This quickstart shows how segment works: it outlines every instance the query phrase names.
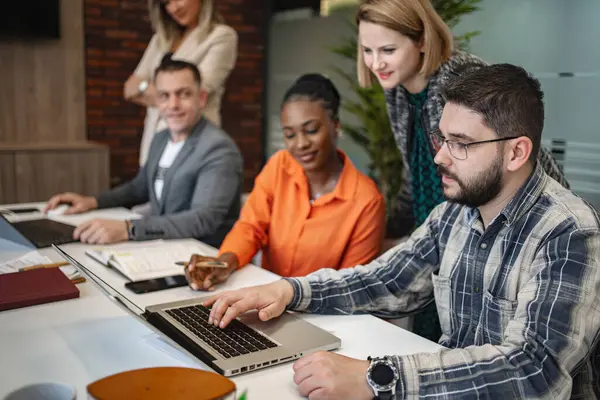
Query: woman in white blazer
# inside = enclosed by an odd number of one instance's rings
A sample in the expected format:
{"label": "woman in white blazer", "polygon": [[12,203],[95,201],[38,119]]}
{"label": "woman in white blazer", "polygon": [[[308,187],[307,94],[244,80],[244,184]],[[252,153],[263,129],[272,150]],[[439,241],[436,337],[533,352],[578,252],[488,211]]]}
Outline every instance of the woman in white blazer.
{"label": "woman in white blazer", "polygon": [[203,88],[208,94],[204,116],[220,128],[221,122],[221,102],[225,84],[236,61],[238,38],[234,29],[224,24],[221,16],[215,11],[214,0],[148,0],[150,18],[154,32],[143,56],[133,74],[124,85],[124,95],[125,99],[147,107],[139,158],[140,166],[145,164],[152,139],[154,134],[166,128],[166,123],[160,116],[155,106],[156,98],[152,79],[154,71],[166,53],[173,52],[173,59],[180,59],[196,64],[201,72]]}

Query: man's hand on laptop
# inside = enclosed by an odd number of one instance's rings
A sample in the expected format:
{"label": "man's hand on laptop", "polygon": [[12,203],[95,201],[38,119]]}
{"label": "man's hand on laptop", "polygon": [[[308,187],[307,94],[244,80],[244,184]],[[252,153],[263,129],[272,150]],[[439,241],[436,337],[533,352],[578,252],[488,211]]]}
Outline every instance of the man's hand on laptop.
{"label": "man's hand on laptop", "polygon": [[[229,252],[222,255],[216,258],[203,256],[196,254],[192,255],[190,261],[184,268],[185,275],[190,287],[194,290],[204,290],[211,291],[215,290],[215,285],[225,282],[228,278],[237,268],[239,264],[237,255]],[[221,262],[227,264],[227,267],[211,267],[198,265],[207,262]]]}
{"label": "man's hand on laptop", "polygon": [[98,208],[96,197],[90,196],[84,196],[70,192],[66,192],[54,196],[50,199],[44,208],[44,213],[54,209],[61,204],[68,204],[71,206],[63,213],[66,215],[81,213]]}
{"label": "man's hand on laptop", "polygon": [[229,323],[240,315],[251,310],[258,310],[258,315],[261,321],[266,321],[279,316],[284,312],[285,308],[292,300],[294,293],[293,287],[287,280],[280,280],[269,284],[257,286],[221,293],[203,302],[203,306],[212,307],[208,322],[218,327],[225,328]]}
{"label": "man's hand on laptop", "polygon": [[105,244],[126,241],[128,240],[127,224],[123,221],[117,220],[93,219],[78,226],[74,231],[73,235],[75,239],[79,240],[83,243],[94,244]]}

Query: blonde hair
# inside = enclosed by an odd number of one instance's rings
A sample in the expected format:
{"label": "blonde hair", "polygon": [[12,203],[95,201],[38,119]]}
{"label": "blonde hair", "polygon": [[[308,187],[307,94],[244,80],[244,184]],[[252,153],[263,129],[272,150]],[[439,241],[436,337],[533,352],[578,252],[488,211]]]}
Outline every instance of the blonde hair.
{"label": "blonde hair", "polygon": [[[159,0],[148,0],[149,15],[153,30],[158,36],[160,46],[163,50],[168,51],[175,40],[181,37],[182,31],[180,27],[167,12],[164,4]],[[201,5],[198,17],[198,24],[200,39],[203,40],[213,29],[215,25],[224,22],[222,17],[216,10],[213,0],[201,0]]]}
{"label": "blonde hair", "polygon": [[[416,43],[423,44],[423,59],[419,73],[425,76],[429,76],[436,72],[442,63],[450,58],[453,48],[453,37],[450,29],[434,9],[429,0],[362,0],[356,15],[356,23],[367,22],[379,25],[398,32],[412,40]],[[373,85],[374,79],[372,72],[366,66],[361,47],[360,40],[357,40],[357,72],[359,84],[363,87],[369,87]]]}

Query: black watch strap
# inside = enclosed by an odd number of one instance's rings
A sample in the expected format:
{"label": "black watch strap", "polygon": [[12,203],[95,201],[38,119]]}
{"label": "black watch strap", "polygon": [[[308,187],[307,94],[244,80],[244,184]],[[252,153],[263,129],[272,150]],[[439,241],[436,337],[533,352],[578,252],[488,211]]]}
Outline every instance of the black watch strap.
{"label": "black watch strap", "polygon": [[374,398],[374,400],[393,400],[393,395],[391,391],[386,391],[388,392],[381,392],[377,394]]}

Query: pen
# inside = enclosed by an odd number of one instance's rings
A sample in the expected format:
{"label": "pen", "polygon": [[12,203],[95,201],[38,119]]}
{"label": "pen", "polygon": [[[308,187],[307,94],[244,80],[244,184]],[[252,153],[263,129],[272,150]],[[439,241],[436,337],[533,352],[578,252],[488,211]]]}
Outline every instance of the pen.
{"label": "pen", "polygon": [[[69,263],[67,262],[56,262],[58,263],[44,264],[39,264],[26,267],[20,269],[21,272],[24,271],[39,269],[46,268],[55,268],[69,265]],[[78,276],[71,279],[70,279],[72,283],[76,284],[86,282],[86,278],[82,276]]]}
{"label": "pen", "polygon": [[[229,266],[226,262],[214,260],[210,260],[208,261],[200,261],[196,263],[196,267],[203,268],[201,267],[208,268],[226,268]],[[178,261],[174,263],[177,265],[182,266],[188,267],[189,263],[190,262],[185,261]]]}
{"label": "pen", "polygon": [[43,268],[53,268],[65,266],[69,265],[69,263],[67,262],[56,262],[58,263],[44,264],[39,264],[26,267],[25,267],[19,270],[21,271],[25,271]]}

